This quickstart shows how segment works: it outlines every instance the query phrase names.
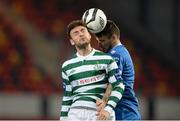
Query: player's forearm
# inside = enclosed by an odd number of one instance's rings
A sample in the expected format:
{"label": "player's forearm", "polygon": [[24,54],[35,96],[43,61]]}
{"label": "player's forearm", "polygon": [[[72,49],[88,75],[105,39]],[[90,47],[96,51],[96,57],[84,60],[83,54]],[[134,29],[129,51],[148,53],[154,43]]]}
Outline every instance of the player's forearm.
{"label": "player's forearm", "polygon": [[109,98],[111,94],[112,88],[111,84],[108,84],[105,94],[104,94],[102,99],[106,102],[104,103],[107,103]]}
{"label": "player's forearm", "polygon": [[112,91],[106,106],[105,109],[106,110],[109,112],[111,112],[116,106],[119,101],[122,97],[125,87],[123,83],[122,82],[120,83],[119,84],[112,87]]}

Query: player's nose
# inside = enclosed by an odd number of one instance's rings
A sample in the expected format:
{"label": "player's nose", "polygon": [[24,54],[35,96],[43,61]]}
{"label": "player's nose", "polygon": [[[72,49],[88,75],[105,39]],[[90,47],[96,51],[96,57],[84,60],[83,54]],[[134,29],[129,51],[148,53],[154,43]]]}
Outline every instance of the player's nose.
{"label": "player's nose", "polygon": [[84,33],[83,32],[79,32],[79,36],[84,36]]}

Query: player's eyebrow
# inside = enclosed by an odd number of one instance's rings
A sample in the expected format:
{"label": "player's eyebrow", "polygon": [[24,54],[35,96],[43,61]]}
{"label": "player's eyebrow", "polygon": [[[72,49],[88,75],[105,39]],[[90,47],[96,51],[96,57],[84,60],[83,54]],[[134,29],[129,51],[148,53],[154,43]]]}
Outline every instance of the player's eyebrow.
{"label": "player's eyebrow", "polygon": [[78,31],[76,30],[77,31],[73,31],[72,34],[74,35],[78,34]]}

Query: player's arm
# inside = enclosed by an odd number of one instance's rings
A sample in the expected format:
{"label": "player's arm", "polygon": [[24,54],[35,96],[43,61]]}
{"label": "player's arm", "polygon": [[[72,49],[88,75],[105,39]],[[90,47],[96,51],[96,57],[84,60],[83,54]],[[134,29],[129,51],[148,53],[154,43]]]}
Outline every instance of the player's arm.
{"label": "player's arm", "polygon": [[[108,86],[104,95],[103,94],[103,98],[100,100],[98,100],[96,101],[97,111],[99,111],[104,108],[107,103],[111,93],[112,89],[112,88],[111,84],[108,84]],[[122,57],[118,54],[114,53],[110,53],[111,57],[115,60],[117,64],[119,69],[117,73],[117,74],[116,73],[115,71],[115,74],[118,75],[121,76],[122,76],[123,64],[122,66],[123,61]]]}
{"label": "player's arm", "polygon": [[63,84],[64,94],[62,99],[61,110],[60,117],[60,121],[65,121],[67,119],[68,113],[69,110],[72,103],[72,88],[71,84],[70,84],[67,76],[65,72],[63,70],[62,72]]}
{"label": "player's arm", "polygon": [[104,109],[104,108],[107,103],[112,90],[112,88],[111,84],[107,84],[109,85],[107,86],[105,94],[104,93],[103,98],[96,101],[97,110],[98,112],[103,109]]}
{"label": "player's arm", "polygon": [[110,95],[111,95],[112,89],[112,85],[110,84],[108,84],[106,91],[102,99],[103,99],[104,102],[107,103]]}
{"label": "player's arm", "polygon": [[122,81],[120,70],[119,70],[117,65],[115,61],[112,61],[108,68],[108,72],[109,78],[108,77],[109,83],[110,83],[112,87],[112,91],[109,98],[108,97],[108,101],[104,109],[100,111],[98,115],[99,115],[99,120],[104,120],[108,117],[108,113],[111,114],[111,113],[114,109],[119,101],[122,97],[125,87],[123,83],[123,79]]}
{"label": "player's arm", "polygon": [[119,101],[122,97],[124,91],[125,85],[124,87],[123,81],[121,75],[121,71],[118,67],[115,61],[112,61],[110,65],[109,66],[109,82],[112,86],[112,91],[108,100],[107,104],[105,108],[105,110],[109,111],[114,109]]}

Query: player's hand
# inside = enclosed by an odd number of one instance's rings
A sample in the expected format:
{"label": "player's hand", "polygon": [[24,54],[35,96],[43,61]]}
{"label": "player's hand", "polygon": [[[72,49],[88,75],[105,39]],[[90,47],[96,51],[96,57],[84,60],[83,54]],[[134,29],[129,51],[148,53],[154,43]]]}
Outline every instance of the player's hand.
{"label": "player's hand", "polygon": [[104,110],[105,104],[104,100],[99,99],[97,100],[96,101],[97,112],[100,112],[103,108]]}
{"label": "player's hand", "polygon": [[101,111],[97,113],[97,121],[105,121],[110,117],[110,113],[109,112],[105,110],[101,110]]}

